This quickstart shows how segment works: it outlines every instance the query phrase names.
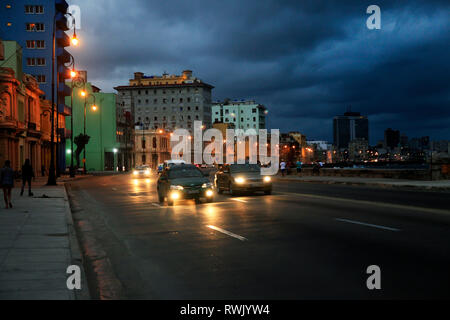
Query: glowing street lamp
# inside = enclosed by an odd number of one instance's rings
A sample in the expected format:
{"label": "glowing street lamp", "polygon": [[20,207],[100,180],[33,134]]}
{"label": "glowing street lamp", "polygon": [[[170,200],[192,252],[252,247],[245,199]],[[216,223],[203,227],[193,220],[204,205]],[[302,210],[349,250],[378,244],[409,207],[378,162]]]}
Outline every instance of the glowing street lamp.
{"label": "glowing street lamp", "polygon": [[76,77],[77,76],[77,72],[73,69],[70,71],[70,75],[72,79]]}

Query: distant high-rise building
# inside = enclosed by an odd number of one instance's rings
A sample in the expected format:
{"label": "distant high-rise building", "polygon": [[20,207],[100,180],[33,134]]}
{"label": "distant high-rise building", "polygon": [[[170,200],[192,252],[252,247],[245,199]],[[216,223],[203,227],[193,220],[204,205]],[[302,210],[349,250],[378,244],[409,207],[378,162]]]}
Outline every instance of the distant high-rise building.
{"label": "distant high-rise building", "polygon": [[347,148],[350,141],[357,139],[364,139],[368,141],[369,139],[368,126],[369,128],[368,119],[366,116],[362,116],[359,112],[354,112],[348,111],[342,115],[334,117],[333,122],[333,130],[334,144],[338,149],[342,149]]}
{"label": "distant high-rise building", "polygon": [[392,149],[397,148],[400,142],[400,131],[398,130],[394,130],[390,128],[389,128],[385,130],[384,135],[384,147]]}
{"label": "distant high-rise building", "polygon": [[409,142],[409,146],[411,150],[416,151],[420,151],[429,150],[430,148],[430,140],[429,136],[422,136],[424,137],[416,138],[412,138]]}

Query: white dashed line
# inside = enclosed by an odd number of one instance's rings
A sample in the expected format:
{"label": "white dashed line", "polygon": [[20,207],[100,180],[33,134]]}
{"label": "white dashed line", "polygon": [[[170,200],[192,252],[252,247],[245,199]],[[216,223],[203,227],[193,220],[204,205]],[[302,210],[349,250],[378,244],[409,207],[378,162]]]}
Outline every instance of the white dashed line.
{"label": "white dashed line", "polygon": [[248,239],[239,235],[233,233],[228,231],[221,228],[210,225],[207,225],[208,228],[212,229],[230,236],[233,237],[242,241],[247,241]]}
{"label": "white dashed line", "polygon": [[334,219],[338,221],[345,222],[355,224],[372,227],[386,230],[393,231],[400,231],[400,229],[383,226],[372,224],[365,223],[357,221],[350,220],[346,219],[336,218]]}
{"label": "white dashed line", "polygon": [[247,200],[239,199],[235,198],[231,198],[231,200],[245,203],[247,202]]}

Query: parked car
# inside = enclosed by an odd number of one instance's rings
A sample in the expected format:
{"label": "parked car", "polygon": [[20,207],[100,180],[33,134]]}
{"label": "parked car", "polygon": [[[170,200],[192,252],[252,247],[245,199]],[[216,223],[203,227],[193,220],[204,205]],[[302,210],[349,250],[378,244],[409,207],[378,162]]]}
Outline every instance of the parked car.
{"label": "parked car", "polygon": [[161,174],[157,182],[157,189],[159,202],[163,203],[166,198],[169,206],[173,205],[175,201],[186,199],[195,199],[196,203],[200,203],[200,198],[205,198],[207,202],[212,202],[214,199],[214,189],[213,185],[210,181],[196,166],[188,164],[182,164],[178,165],[174,165],[165,169]]}
{"label": "parked car", "polygon": [[232,164],[230,165],[224,165],[216,172],[214,181],[215,187],[218,193],[222,193],[224,190],[228,191],[233,195],[245,191],[253,192],[258,191],[262,191],[266,194],[272,194],[272,184],[270,176],[262,176],[260,166],[256,164]]}
{"label": "parked car", "polygon": [[137,166],[133,171],[133,177],[138,178],[146,178],[150,177],[151,173],[151,169],[150,167],[146,165],[141,165],[143,166]]}

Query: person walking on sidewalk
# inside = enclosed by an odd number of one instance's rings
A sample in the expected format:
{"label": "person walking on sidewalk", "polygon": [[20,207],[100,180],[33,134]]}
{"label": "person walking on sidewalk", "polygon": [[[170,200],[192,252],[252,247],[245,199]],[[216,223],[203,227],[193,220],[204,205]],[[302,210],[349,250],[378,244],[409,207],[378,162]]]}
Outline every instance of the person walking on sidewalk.
{"label": "person walking on sidewalk", "polygon": [[24,192],[24,189],[27,182],[28,182],[28,194],[29,196],[33,196],[33,194],[31,191],[31,179],[35,177],[34,174],[33,168],[30,163],[30,159],[26,159],[24,164],[22,167],[22,182],[23,182],[20,195],[22,196]]}
{"label": "person walking on sidewalk", "polygon": [[2,185],[4,195],[4,199],[6,207],[6,209],[11,208],[12,208],[11,197],[11,189],[13,188],[14,180],[14,172],[12,168],[10,166],[10,160],[6,160],[3,168],[1,169],[0,174],[0,181]]}

